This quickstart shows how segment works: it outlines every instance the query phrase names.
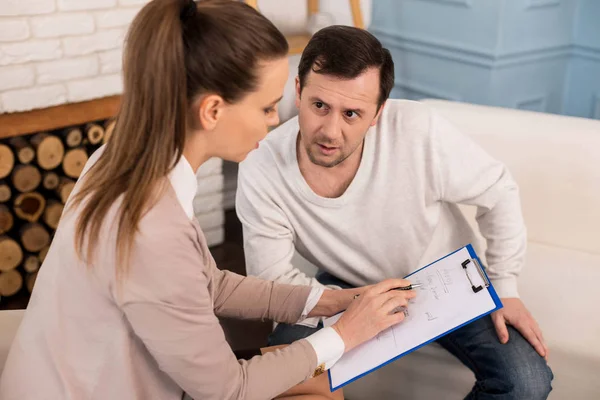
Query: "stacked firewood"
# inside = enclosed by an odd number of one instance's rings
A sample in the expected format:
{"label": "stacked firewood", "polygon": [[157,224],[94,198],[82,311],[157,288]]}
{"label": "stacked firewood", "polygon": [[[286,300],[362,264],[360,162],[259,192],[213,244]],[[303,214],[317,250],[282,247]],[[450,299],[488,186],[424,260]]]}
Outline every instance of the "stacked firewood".
{"label": "stacked firewood", "polygon": [[47,253],[67,200],[90,155],[99,147],[108,140],[114,128],[114,121],[106,120],[55,131],[4,139],[0,141],[0,297],[9,297],[24,291],[31,292],[39,269]]}

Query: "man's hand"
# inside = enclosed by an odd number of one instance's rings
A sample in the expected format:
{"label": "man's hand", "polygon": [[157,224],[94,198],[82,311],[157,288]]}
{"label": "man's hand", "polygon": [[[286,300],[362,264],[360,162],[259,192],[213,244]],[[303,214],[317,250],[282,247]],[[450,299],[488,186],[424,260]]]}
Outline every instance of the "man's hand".
{"label": "man's hand", "polygon": [[308,315],[308,317],[322,316],[329,317],[347,309],[356,295],[360,295],[373,285],[350,289],[332,290],[326,289],[316,306],[311,311]]}
{"label": "man's hand", "polygon": [[491,315],[499,339],[502,344],[508,343],[509,335],[506,325],[510,324],[524,336],[539,354],[547,360],[549,350],[546,345],[541,331],[538,325],[524,305],[522,301],[518,298],[503,298],[502,301],[504,307]]}

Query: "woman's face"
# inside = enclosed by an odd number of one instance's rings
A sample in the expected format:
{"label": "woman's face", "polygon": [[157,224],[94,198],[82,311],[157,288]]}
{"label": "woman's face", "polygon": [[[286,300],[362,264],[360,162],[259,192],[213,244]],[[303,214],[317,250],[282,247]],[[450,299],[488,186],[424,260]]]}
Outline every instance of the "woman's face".
{"label": "woman's face", "polygon": [[216,156],[229,161],[240,162],[244,160],[250,151],[258,148],[260,142],[268,132],[268,128],[279,124],[278,107],[289,72],[288,59],[284,57],[279,59],[262,62],[258,68],[259,84],[257,90],[247,95],[241,100],[234,104],[228,104],[224,106],[223,112],[215,129]]}

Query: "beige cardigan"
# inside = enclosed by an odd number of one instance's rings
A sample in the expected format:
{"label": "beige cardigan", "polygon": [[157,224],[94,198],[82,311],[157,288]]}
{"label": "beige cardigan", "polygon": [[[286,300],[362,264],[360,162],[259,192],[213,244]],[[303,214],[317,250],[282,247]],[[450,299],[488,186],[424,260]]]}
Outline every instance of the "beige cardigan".
{"label": "beige cardigan", "polygon": [[186,216],[172,188],[169,184],[164,195],[142,220],[132,253],[130,271],[120,293],[117,289],[115,274],[114,222],[118,201],[107,217],[94,265],[88,266],[77,259],[73,247],[76,212],[66,214],[61,221],[49,252],[37,279],[36,286],[21,326],[10,352],[0,384],[1,400],[86,399],[181,399],[183,390],[196,399],[269,399],[309,377],[317,366],[317,355],[308,341],[301,340],[282,350],[246,361],[236,360],[216,316],[252,319],[270,319],[281,322],[295,323],[300,317],[311,288],[279,284],[241,276],[217,269],[198,223]]}

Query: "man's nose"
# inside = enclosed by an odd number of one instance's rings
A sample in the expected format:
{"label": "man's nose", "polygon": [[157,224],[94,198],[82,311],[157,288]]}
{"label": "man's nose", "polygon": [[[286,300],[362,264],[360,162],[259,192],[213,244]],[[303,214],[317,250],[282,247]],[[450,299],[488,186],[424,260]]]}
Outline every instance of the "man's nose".
{"label": "man's nose", "polygon": [[336,142],[342,136],[341,133],[342,132],[341,125],[342,122],[340,117],[334,114],[337,113],[331,113],[326,116],[324,121],[322,130],[323,136],[327,138],[331,142]]}

